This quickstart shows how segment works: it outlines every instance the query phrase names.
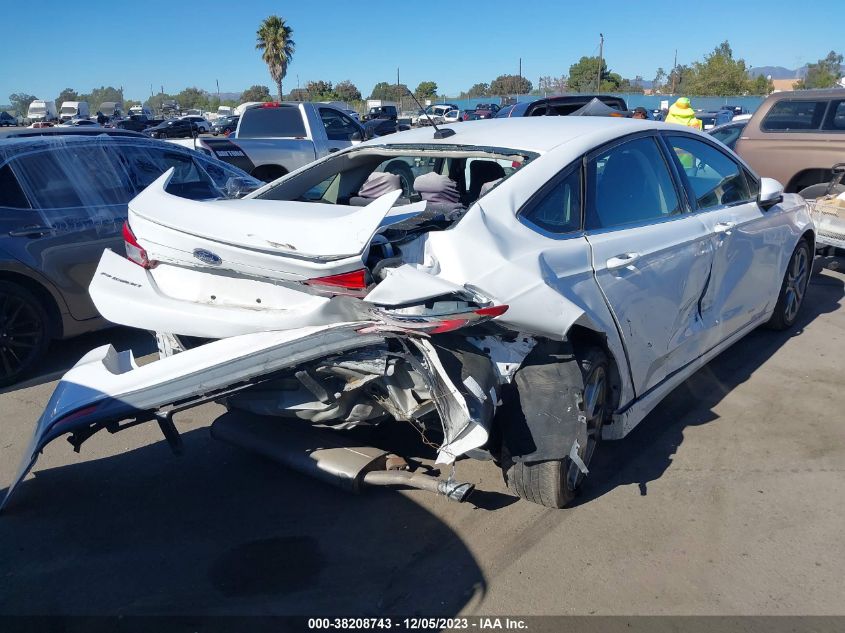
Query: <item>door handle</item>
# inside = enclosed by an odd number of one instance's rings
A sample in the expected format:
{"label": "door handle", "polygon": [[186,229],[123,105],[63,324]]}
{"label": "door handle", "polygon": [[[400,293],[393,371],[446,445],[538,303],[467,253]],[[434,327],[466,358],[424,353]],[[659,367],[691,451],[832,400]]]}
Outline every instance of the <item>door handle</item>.
{"label": "door handle", "polygon": [[329,153],[334,153],[339,151],[339,148],[329,148]]}
{"label": "door handle", "polygon": [[640,254],[635,252],[628,252],[630,253],[625,253],[609,258],[606,263],[607,270],[613,270],[629,266],[636,262],[640,258]]}
{"label": "door handle", "polygon": [[717,223],[714,227],[714,232],[717,234],[722,234],[729,235],[737,223],[732,221],[722,222]]}
{"label": "door handle", "polygon": [[8,235],[15,237],[25,236],[28,237],[38,237],[54,232],[54,228],[49,226],[37,226],[33,226],[23,227],[22,228],[9,231]]}

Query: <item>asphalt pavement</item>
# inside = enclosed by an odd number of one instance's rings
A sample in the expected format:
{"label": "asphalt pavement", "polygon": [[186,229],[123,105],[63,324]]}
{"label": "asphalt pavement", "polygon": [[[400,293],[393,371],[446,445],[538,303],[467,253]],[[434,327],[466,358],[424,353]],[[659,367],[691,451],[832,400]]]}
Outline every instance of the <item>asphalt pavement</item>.
{"label": "asphalt pavement", "polygon": [[[455,615],[460,614],[767,614],[816,615],[845,614],[845,415],[845,299],[845,259],[823,258],[811,282],[799,324],[790,332],[756,331],[679,386],[627,439],[600,445],[581,496],[573,507],[553,511],[511,497],[494,462],[460,461],[456,477],[478,485],[468,503],[456,504],[422,491],[375,490],[356,497],[209,438],[208,425],[223,409],[213,403],[175,416],[186,446],[183,456],[173,456],[155,425],[144,425],[113,435],[101,431],[76,454],[64,440],[51,443],[0,519],[0,614],[124,615],[139,614]],[[7,485],[59,375],[89,349],[110,342],[144,357],[154,350],[148,333],[114,329],[54,345],[43,375],[0,393],[0,486]],[[388,432],[364,430],[361,436],[423,462],[433,456],[411,428],[396,425]]]}

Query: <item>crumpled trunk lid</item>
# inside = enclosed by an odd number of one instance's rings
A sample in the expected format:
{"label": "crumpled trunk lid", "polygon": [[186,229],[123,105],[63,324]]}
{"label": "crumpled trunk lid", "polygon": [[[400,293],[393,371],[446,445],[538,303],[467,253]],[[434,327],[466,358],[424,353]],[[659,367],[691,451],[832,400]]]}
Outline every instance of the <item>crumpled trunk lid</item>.
{"label": "crumpled trunk lid", "polygon": [[253,199],[200,201],[189,200],[169,194],[165,189],[173,171],[168,171],[129,203],[129,224],[134,235],[152,260],[194,267],[232,270],[239,273],[280,279],[298,280],[361,268],[362,259],[373,237],[382,225],[392,220],[385,220],[402,191],[389,192],[364,207],[357,207],[306,202]]}

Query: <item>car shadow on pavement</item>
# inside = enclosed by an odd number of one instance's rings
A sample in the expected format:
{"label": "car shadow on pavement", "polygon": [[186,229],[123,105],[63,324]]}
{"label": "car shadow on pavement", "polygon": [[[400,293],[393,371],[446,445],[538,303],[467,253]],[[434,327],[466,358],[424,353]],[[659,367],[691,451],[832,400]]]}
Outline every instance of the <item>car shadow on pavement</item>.
{"label": "car shadow on pavement", "polygon": [[132,328],[113,327],[89,333],[70,339],[53,341],[43,362],[36,369],[33,376],[15,384],[0,389],[0,394],[35,386],[61,378],[65,373],[87,353],[94,348],[109,344],[119,351],[131,349],[136,358],[155,352],[157,349],[155,340],[149,332]]}
{"label": "car shadow on pavement", "polygon": [[659,479],[671,465],[673,458],[684,439],[684,432],[687,427],[705,424],[719,418],[712,410],[731,390],[743,383],[783,345],[792,337],[799,336],[806,326],[821,315],[842,309],[845,286],[841,277],[820,273],[821,269],[845,270],[845,258],[829,258],[817,257],[813,275],[797,322],[791,329],[780,332],[759,328],[731,347],[698,371],[668,395],[628,436],[621,440],[604,442],[593,458],[590,468],[591,472],[573,506],[589,503],[619,486],[638,484],[641,496],[648,494],[648,483]]}
{"label": "car shadow on pavement", "polygon": [[213,440],[205,427],[184,432],[185,454],[173,457],[164,441],[108,457],[35,472],[35,477],[24,482],[0,519],[0,614],[177,615],[236,615],[373,616],[433,614],[450,616],[485,593],[485,577],[463,541],[438,518],[405,496],[391,491],[373,490],[357,497]]}

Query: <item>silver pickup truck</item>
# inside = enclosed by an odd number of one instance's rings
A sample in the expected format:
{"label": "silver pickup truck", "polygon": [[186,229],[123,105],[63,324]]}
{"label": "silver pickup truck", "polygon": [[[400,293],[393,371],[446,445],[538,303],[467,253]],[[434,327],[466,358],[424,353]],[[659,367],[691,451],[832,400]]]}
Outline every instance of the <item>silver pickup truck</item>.
{"label": "silver pickup truck", "polygon": [[365,138],[365,129],[345,113],[330,105],[318,103],[286,103],[270,102],[248,106],[242,113],[234,137],[226,138],[201,137],[195,140],[187,139],[180,143],[210,154],[219,159],[234,165],[263,181],[269,182],[317,159],[361,141]]}

